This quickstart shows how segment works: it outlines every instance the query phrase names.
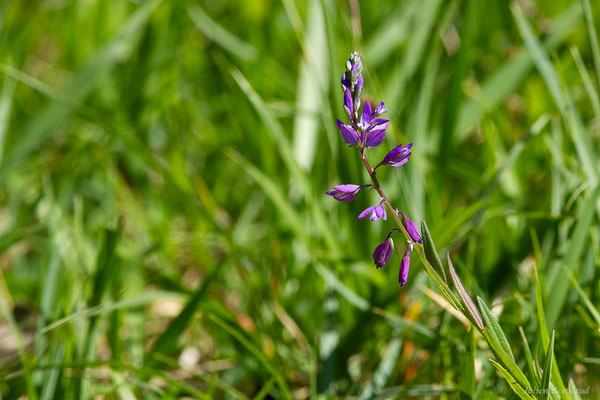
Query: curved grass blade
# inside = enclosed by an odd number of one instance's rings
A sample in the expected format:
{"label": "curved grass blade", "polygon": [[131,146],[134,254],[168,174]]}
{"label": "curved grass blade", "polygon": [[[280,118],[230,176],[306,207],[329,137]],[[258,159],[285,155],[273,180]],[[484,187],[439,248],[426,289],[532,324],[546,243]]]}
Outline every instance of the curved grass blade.
{"label": "curved grass blade", "polygon": [[537,368],[534,364],[532,355],[527,339],[523,330],[521,326],[519,326],[519,330],[523,341],[523,345],[529,371],[534,380],[534,385],[538,388],[541,384],[541,378],[539,375]]}

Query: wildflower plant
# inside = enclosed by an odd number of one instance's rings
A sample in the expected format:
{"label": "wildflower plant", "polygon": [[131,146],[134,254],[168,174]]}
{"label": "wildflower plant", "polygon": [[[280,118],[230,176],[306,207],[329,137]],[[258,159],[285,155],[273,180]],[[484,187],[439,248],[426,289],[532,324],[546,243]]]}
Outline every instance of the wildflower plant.
{"label": "wildflower plant", "polygon": [[[544,388],[547,394],[553,392],[553,398],[569,399],[569,397],[557,368],[553,353],[554,343],[554,331],[550,340],[543,316],[543,309],[539,310],[542,341],[547,350],[544,369],[529,356],[527,361],[531,377],[528,378],[517,364],[505,334],[484,301],[478,296],[476,304],[460,279],[448,254],[447,259],[447,269],[441,262],[425,221],[421,221],[420,228],[403,212],[393,207],[385,193],[377,177],[377,169],[384,166],[400,167],[408,162],[412,154],[412,143],[395,147],[373,168],[367,156],[368,149],[383,144],[390,121],[380,116],[387,112],[382,101],[374,108],[367,100],[362,105],[361,96],[364,85],[362,73],[363,64],[358,52],[353,52],[347,61],[341,80],[343,94],[343,108],[348,119],[347,124],[337,119],[337,126],[345,143],[350,147],[355,147],[371,180],[369,184],[345,184],[336,186],[326,193],[338,201],[345,202],[354,200],[363,190],[374,191],[380,196],[380,202],[367,208],[358,215],[359,220],[368,217],[372,222],[381,219],[386,221],[389,214],[396,226],[390,230],[385,238],[374,250],[372,258],[377,269],[384,267],[391,260],[394,250],[393,234],[402,236],[407,242],[406,250],[400,261],[398,279],[401,288],[407,284],[412,251],[416,252],[424,267],[426,272],[439,289],[450,306],[463,316],[486,341],[495,358],[491,362],[521,399],[533,399],[534,388]],[[530,355],[529,346],[524,338],[525,353]],[[456,292],[449,287],[448,274]],[[476,357],[473,349],[472,358]],[[540,293],[537,286],[536,293]]]}

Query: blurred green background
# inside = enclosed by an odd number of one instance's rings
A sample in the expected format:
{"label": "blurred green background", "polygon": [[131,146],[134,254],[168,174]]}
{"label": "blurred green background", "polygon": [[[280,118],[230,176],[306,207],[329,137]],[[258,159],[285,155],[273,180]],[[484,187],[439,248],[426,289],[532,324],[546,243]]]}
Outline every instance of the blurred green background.
{"label": "blurred green background", "polygon": [[[398,143],[414,143],[412,160],[402,168],[380,169],[379,177],[392,203],[416,221],[426,219],[439,252],[449,252],[471,295],[485,298],[504,329],[520,366],[525,370],[523,343],[518,327],[522,326],[535,357],[543,360],[534,292],[534,263],[540,272],[548,330],[556,329],[555,355],[563,378],[589,390],[589,399],[600,395],[600,279],[599,180],[600,104],[598,94],[600,55],[593,20],[600,21],[600,7],[587,1],[402,1],[280,0],[249,1],[1,0],[0,9],[0,395],[4,399],[113,399],[377,397],[459,398],[466,362],[467,330],[440,297],[415,256],[406,287],[397,284],[401,240],[389,265],[376,271],[371,252],[393,226],[392,222],[356,220],[357,214],[376,200],[375,192],[340,204],[323,193],[336,184],[369,182],[354,148],[348,149],[341,140],[334,118],[344,119],[340,78],[348,55],[356,49],[363,56],[366,99],[385,102],[391,122],[386,141],[368,154],[374,163]],[[517,398],[490,363],[487,346],[479,339],[474,367],[477,385],[465,395],[475,398]]]}

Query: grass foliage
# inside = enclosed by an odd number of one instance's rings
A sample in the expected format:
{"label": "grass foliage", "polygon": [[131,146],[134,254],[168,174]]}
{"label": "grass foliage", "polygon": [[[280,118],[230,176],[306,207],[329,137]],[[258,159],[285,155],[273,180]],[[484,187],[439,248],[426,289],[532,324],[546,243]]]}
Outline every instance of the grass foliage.
{"label": "grass foliage", "polygon": [[[600,7],[590,0],[489,2],[470,0],[442,0],[368,2],[323,0],[215,1],[25,1],[0,1],[0,399],[53,399],[306,398],[569,398],[564,389],[581,390],[581,398],[600,396],[600,159],[600,49],[597,36]],[[384,99],[392,122],[385,142],[369,154],[375,161],[395,143],[414,143],[412,160],[400,169],[381,169],[379,178],[392,202],[426,229],[424,253],[431,263],[426,270],[416,256],[404,289],[396,282],[403,246],[399,241],[392,261],[380,271],[373,266],[371,254],[393,223],[360,221],[355,217],[376,198],[374,192],[342,205],[323,194],[335,184],[369,182],[357,153],[341,142],[334,120],[343,116],[340,77],[349,54],[356,48],[364,58],[365,93],[371,101]],[[527,389],[563,389],[559,394],[528,393]],[[441,294],[428,274],[448,288]],[[443,266],[449,252],[455,265]]]}

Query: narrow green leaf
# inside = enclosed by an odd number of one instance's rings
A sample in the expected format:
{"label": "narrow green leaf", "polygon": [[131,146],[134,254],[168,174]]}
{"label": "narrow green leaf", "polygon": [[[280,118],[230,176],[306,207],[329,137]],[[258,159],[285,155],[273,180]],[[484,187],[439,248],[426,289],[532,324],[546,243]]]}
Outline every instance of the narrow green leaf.
{"label": "narrow green leaf", "polygon": [[595,321],[598,326],[597,328],[600,332],[600,313],[586,294],[581,287],[571,272],[567,267],[563,265],[563,269],[569,278],[575,288],[581,297],[588,310],[593,317]]}
{"label": "narrow green leaf", "polygon": [[490,359],[490,361],[496,368],[505,379],[516,394],[523,400],[535,400],[535,398],[529,394],[527,392],[523,387],[519,385],[519,384],[500,364],[495,361]]}
{"label": "narrow green leaf", "polygon": [[491,329],[493,335],[504,350],[508,354],[512,360],[514,360],[514,356],[511,349],[507,339],[504,333],[499,324],[494,317],[488,307],[486,303],[479,297],[477,297],[478,303],[485,322],[485,326]]}
{"label": "narrow green leaf", "polygon": [[453,265],[448,252],[447,257],[449,272],[455,287],[461,299],[463,304],[471,317],[470,320],[475,323],[477,327],[481,330],[485,329],[481,315],[478,310],[475,304],[457,274],[453,266]]}
{"label": "narrow green leaf", "polygon": [[436,271],[441,271],[443,278],[446,283],[448,283],[443,264],[442,264],[438,253],[436,249],[427,225],[423,219],[421,222],[421,234],[423,241],[423,248],[425,253],[425,257]]}
{"label": "narrow green leaf", "polygon": [[527,363],[530,375],[533,377],[535,387],[539,387],[541,384],[541,376],[539,376],[539,372],[537,368],[534,364],[534,362],[530,348],[525,334],[521,326],[519,326],[519,330],[523,341],[523,345]]}
{"label": "narrow green leaf", "polygon": [[512,358],[507,354],[494,336],[491,332],[491,329],[486,329],[483,331],[483,335],[491,349],[493,353],[499,362],[505,367],[521,386],[527,389],[531,389],[531,384]]}
{"label": "narrow green leaf", "polygon": [[475,329],[471,328],[467,344],[467,351],[465,352],[464,367],[460,374],[461,376],[460,389],[470,400],[474,398],[476,378],[476,369],[475,365],[476,357],[476,333]]}
{"label": "narrow green leaf", "polygon": [[552,361],[554,357],[554,350],[555,332],[553,329],[552,333],[551,340],[546,351],[545,362],[541,384],[541,387],[546,390],[547,395],[545,399],[550,399],[550,392]]}

